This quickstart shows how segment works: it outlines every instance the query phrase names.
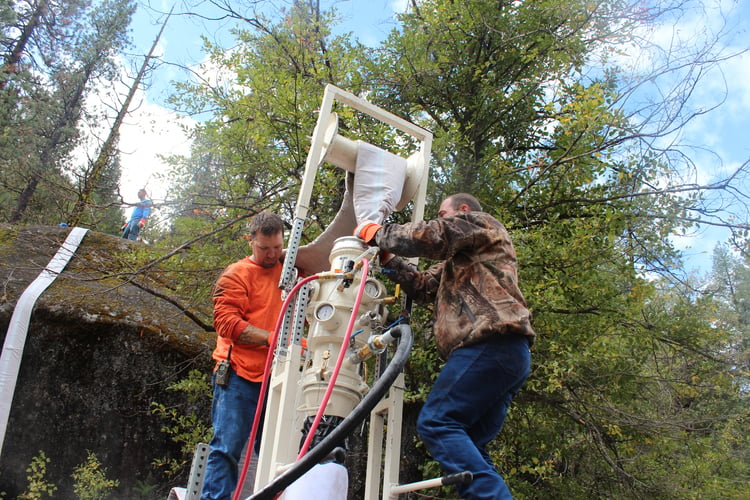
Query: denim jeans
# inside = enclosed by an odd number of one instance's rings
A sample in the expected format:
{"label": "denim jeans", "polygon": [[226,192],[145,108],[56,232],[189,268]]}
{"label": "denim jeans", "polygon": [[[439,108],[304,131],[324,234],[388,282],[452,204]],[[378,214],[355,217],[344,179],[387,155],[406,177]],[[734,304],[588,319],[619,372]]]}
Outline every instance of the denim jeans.
{"label": "denim jeans", "polygon": [[[243,449],[246,445],[250,434],[262,383],[247,381],[239,376],[231,369],[228,382],[225,386],[214,385],[212,409],[213,436],[210,442],[210,448],[206,468],[201,500],[227,500],[232,498],[238,482],[238,465]],[[256,447],[260,441],[261,424],[257,434]]]}
{"label": "denim jeans", "polygon": [[122,238],[125,238],[134,241],[136,240],[140,232],[139,220],[135,219],[130,221],[126,226],[122,234]]}
{"label": "denim jeans", "polygon": [[449,357],[438,377],[419,415],[417,429],[427,449],[447,474],[469,471],[474,475],[471,484],[456,486],[463,499],[474,499],[502,500],[512,498],[509,489],[495,468],[486,447],[502,428],[510,403],[530,373],[530,353],[528,341],[522,336],[499,336],[488,341],[455,350]]}

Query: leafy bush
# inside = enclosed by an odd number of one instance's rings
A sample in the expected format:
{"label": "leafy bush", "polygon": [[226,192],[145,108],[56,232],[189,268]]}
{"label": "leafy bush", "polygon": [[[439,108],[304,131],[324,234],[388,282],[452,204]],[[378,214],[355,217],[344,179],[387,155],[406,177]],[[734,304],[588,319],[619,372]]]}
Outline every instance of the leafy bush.
{"label": "leafy bush", "polygon": [[28,488],[19,496],[19,500],[37,500],[42,499],[45,495],[51,497],[58,488],[45,480],[47,464],[51,461],[41,449],[38,455],[33,458],[31,464],[25,471],[30,474],[27,477],[29,484]]}
{"label": "leafy bush", "polygon": [[155,402],[152,403],[152,412],[169,422],[160,428],[174,442],[179,444],[182,455],[178,458],[161,457],[154,460],[153,465],[164,469],[168,476],[174,476],[189,466],[197,444],[210,441],[212,430],[210,423],[197,413],[196,402],[212,399],[211,388],[206,376],[202,371],[196,369],[190,371],[187,377],[168,386],[168,390],[183,392],[187,395],[188,404],[178,407],[169,407],[164,404]]}
{"label": "leafy bush", "polygon": [[80,500],[102,500],[108,497],[110,492],[119,485],[119,481],[106,478],[106,469],[103,469],[101,463],[93,452],[88,451],[87,459],[84,463],[76,467],[72,475],[74,482],[74,492]]}

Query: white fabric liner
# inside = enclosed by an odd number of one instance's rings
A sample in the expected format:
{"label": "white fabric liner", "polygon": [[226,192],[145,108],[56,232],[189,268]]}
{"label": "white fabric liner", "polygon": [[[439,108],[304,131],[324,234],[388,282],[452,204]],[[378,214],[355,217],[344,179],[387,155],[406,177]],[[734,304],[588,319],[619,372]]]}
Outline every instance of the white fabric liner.
{"label": "white fabric liner", "polygon": [[392,212],[400,199],[405,181],[407,164],[406,159],[365,142],[358,141],[358,149],[355,172],[353,197],[355,214],[358,223],[367,220],[381,224]]}
{"label": "white fabric liner", "polygon": [[348,474],[345,467],[336,463],[331,462],[329,463],[316,465],[288,487],[283,496],[283,500],[346,500],[348,489]]}
{"label": "white fabric liner", "polygon": [[354,177],[353,173],[347,173],[345,181],[345,192],[342,204],[335,218],[319,236],[312,243],[299,247],[294,265],[299,269],[303,276],[308,276],[325,271],[330,269],[329,255],[337,238],[345,236],[351,236],[357,225],[353,205],[353,191]]}
{"label": "white fabric liner", "polygon": [[351,236],[358,223],[366,220],[381,223],[391,214],[400,199],[406,179],[407,165],[406,159],[361,141],[357,141],[358,147],[355,173],[348,172],[345,183],[346,189],[342,204],[336,216],[323,233],[312,242],[299,248],[295,264],[303,275],[310,275],[329,270],[330,264],[328,259],[336,239],[346,236]]}
{"label": "white fabric liner", "polygon": [[58,276],[63,270],[78,248],[88,229],[76,227],[71,230],[62,246],[58,250],[47,266],[24,291],[18,300],[11,318],[0,358],[0,453],[3,445],[24,348],[31,316],[34,306],[39,297]]}
{"label": "white fabric liner", "polygon": [[187,497],[187,489],[182,487],[175,487],[170,490],[167,500],[185,500]]}

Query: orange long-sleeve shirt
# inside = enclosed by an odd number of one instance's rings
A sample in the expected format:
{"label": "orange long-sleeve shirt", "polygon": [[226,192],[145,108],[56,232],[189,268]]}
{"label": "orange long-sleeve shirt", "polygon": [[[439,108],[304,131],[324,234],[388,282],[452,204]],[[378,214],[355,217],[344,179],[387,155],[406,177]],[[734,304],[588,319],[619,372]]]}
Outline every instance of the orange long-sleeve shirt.
{"label": "orange long-sleeve shirt", "polygon": [[248,257],[230,265],[223,271],[216,284],[213,293],[214,315],[214,326],[217,333],[217,344],[212,357],[218,361],[226,359],[229,345],[233,344],[230,361],[233,368],[239,376],[254,382],[262,381],[265,362],[268,351],[268,346],[233,343],[248,324],[273,333],[282,305],[281,291],[278,286],[283,266],[280,262],[272,268],[263,268]]}

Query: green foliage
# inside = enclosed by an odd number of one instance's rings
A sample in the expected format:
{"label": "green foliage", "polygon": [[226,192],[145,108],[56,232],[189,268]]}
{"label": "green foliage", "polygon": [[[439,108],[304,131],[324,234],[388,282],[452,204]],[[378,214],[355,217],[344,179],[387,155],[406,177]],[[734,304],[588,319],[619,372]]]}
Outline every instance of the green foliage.
{"label": "green foliage", "polygon": [[[617,315],[611,317],[604,311],[589,315],[588,321],[562,315],[554,319],[556,330],[545,336],[534,351],[534,371],[509,418],[507,431],[500,436],[501,454],[510,464],[504,467],[511,479],[519,480],[517,491],[539,492],[539,486],[574,497],[593,494],[606,497],[647,496],[651,498],[672,498],[686,491],[705,491],[708,496],[724,497],[710,484],[733,479],[719,474],[724,459],[736,465],[736,451],[746,446],[743,439],[730,445],[734,449],[718,452],[714,440],[745,418],[743,399],[726,371],[728,365],[724,356],[727,334],[711,323],[710,303],[692,301],[682,290],[665,291],[644,283],[631,291],[630,297],[638,307],[623,307]],[[592,490],[583,477],[600,479]],[[544,470],[535,469],[530,475],[529,466],[546,465]],[[537,324],[546,326],[546,314]],[[538,485],[529,490],[523,483]],[[681,477],[679,488],[673,481]]]}
{"label": "green foliage", "polygon": [[27,489],[19,496],[19,500],[39,500],[47,496],[51,498],[57,489],[56,485],[50,483],[45,479],[47,466],[51,459],[41,450],[32,460],[31,464],[25,471],[30,474],[26,477],[29,483]]}
{"label": "green foliage", "polygon": [[13,2],[14,16],[2,13],[4,44],[3,60],[7,63],[0,78],[0,196],[0,220],[16,223],[31,223],[55,225],[68,219],[84,184],[93,195],[83,219],[85,223],[108,231],[112,229],[111,219],[116,211],[119,168],[114,160],[101,179],[92,177],[89,164],[79,165],[73,154],[76,147],[90,145],[81,135],[85,123],[100,124],[102,116],[90,116],[84,108],[86,97],[97,84],[114,80],[114,56],[126,46],[128,24],[136,6],[132,0],[116,0],[92,3],[88,0],[72,0],[65,2]]}
{"label": "green foliage", "polygon": [[[407,390],[404,397],[406,402],[424,402],[440,369],[443,364],[434,342],[430,339],[423,339],[415,338],[415,342],[405,368],[407,375]],[[413,316],[411,325],[414,331],[420,333],[424,332],[423,328],[420,324],[419,320]],[[420,310],[414,310],[415,315],[419,315]]]}
{"label": "green foliage", "polygon": [[[716,303],[697,300],[692,292],[648,273],[669,271],[678,259],[669,239],[685,222],[697,199],[654,188],[677,178],[667,159],[626,139],[639,136],[619,106],[622,89],[617,71],[603,71],[597,81],[574,77],[594,45],[617,44],[633,19],[623,3],[553,2],[494,3],[420,1],[402,17],[403,29],[394,32],[385,44],[375,71],[390,85],[381,85],[372,97],[435,131],[432,172],[435,197],[458,190],[474,192],[488,211],[509,225],[519,255],[521,287],[532,310],[539,339],[533,351],[533,371],[491,453],[512,488],[523,497],[669,498],[685,487],[703,491],[712,480],[694,471],[699,450],[722,428],[741,416],[742,399],[725,373],[729,367],[726,330],[714,320]],[[409,372],[414,399],[423,398],[438,364],[430,361],[428,352],[417,347],[409,363],[419,367]],[[618,23],[622,30],[616,36],[609,30]],[[416,324],[417,334],[427,330],[426,324]],[[735,463],[733,451],[720,455]]]}
{"label": "green foliage", "polygon": [[[243,237],[245,221],[260,210],[273,210],[291,223],[324,83],[334,83],[434,132],[427,217],[446,193],[470,191],[510,229],[519,257],[520,281],[539,336],[533,351],[532,374],[509,413],[505,429],[491,445],[491,455],[517,498],[741,498],[748,493],[747,399],[750,375],[748,298],[750,286],[747,261],[719,248],[708,283],[689,277],[673,279],[681,264],[670,237],[689,230],[703,208],[701,191],[685,184],[674,156],[656,147],[654,140],[678,130],[684,95],[638,111],[624,105],[636,89],[611,59],[634,39],[634,28],[653,22],[654,11],[637,1],[544,0],[531,2],[413,1],[386,42],[370,51],[348,37],[331,35],[336,12],[320,12],[312,2],[297,2],[281,17],[252,17],[235,30],[232,51],[205,41],[209,64],[224,81],[179,83],[172,102],[186,112],[207,117],[196,130],[190,157],[173,157],[170,228],[150,234],[153,246],[130,253],[121,264],[134,273],[153,273],[153,261],[168,262],[169,271],[157,277],[193,302],[184,305],[207,325],[211,286],[224,266],[249,252]],[[64,97],[19,73],[13,77],[0,105],[0,150],[20,153],[0,156],[0,206],[10,207],[40,161],[43,134],[13,134],[40,128]],[[181,447],[183,458],[157,460],[171,475],[184,468],[199,441],[207,441],[211,431],[192,404],[211,396],[204,373],[195,372],[169,388],[188,396],[184,406],[153,403],[153,412],[165,419],[164,432]],[[416,307],[410,319],[417,341],[406,368],[407,402],[416,406],[425,398],[442,363],[431,340],[431,309]],[[302,243],[311,241],[329,224],[342,202],[344,172],[324,165],[312,196]],[[26,220],[59,222],[74,186],[59,168],[46,171]],[[342,134],[409,154],[412,143],[344,106],[338,109]],[[418,444],[424,477],[439,476],[438,467]],[[62,159],[75,131],[67,129],[50,161]],[[456,497],[452,489],[432,492],[437,498]],[[0,19],[15,22],[12,13],[0,6]],[[408,221],[405,212],[391,215],[393,222]],[[702,74],[700,61],[685,64]],[[114,164],[108,181],[118,176]],[[109,203],[104,191],[98,204]]]}
{"label": "green foliage", "polygon": [[[190,218],[231,220],[269,209],[291,222],[295,207],[294,202],[305,166],[311,131],[315,125],[324,83],[333,83],[356,94],[363,90],[360,69],[365,50],[346,36],[331,37],[329,27],[332,14],[321,12],[297,1],[284,19],[268,19],[260,16],[245,28],[236,31],[237,47],[230,53],[207,42],[206,47],[212,64],[231,77],[232,85],[183,85],[174,102],[192,113],[212,109],[212,115],[197,131],[190,159],[174,159],[177,167],[173,173],[174,198],[180,200],[179,215]],[[323,169],[319,177],[320,183],[311,197],[310,220],[302,242],[309,242],[326,227],[340,206],[344,190],[343,172],[337,169]],[[352,112],[345,108],[341,110],[349,138],[365,137],[376,142],[386,133],[360,116],[346,115]],[[234,235],[230,230],[224,238]]]}
{"label": "green foliage", "polygon": [[158,496],[158,491],[161,485],[149,474],[146,480],[138,480],[132,490],[133,500],[150,500]]}
{"label": "green foliage", "polygon": [[152,403],[152,413],[157,415],[167,422],[161,429],[174,442],[180,444],[181,456],[176,458],[162,457],[154,460],[153,465],[164,470],[168,476],[173,476],[189,467],[193,454],[198,443],[206,443],[210,441],[212,430],[210,424],[206,422],[205,417],[198,414],[195,407],[195,403],[211,399],[211,388],[205,374],[199,370],[191,370],[187,377],[168,386],[168,390],[183,393],[188,401],[185,405],[169,407],[164,404],[155,402]]}
{"label": "green foliage", "polygon": [[[108,498],[114,488],[118,487],[119,481],[106,478],[106,470],[102,468],[101,463],[93,452],[88,451],[86,461],[75,468],[72,477],[74,481],[74,492],[79,500],[92,500]],[[40,500],[46,497],[53,498],[58,488],[46,479],[47,465],[52,460],[41,450],[33,459],[27,470],[29,474],[27,479],[29,483],[25,491],[18,496],[18,500]],[[139,481],[133,491],[136,497],[144,500],[153,498],[158,485],[154,483],[147,483]],[[6,492],[0,492],[0,498],[6,498]]]}
{"label": "green foliage", "polygon": [[72,475],[74,482],[74,492],[80,500],[102,500],[108,498],[113,489],[119,485],[119,481],[106,478],[106,469],[103,469],[99,460],[93,452],[88,451],[87,458],[85,462],[76,467]]}
{"label": "green foliage", "polygon": [[511,173],[527,160],[529,149],[538,147],[546,133],[545,89],[582,66],[590,34],[603,30],[595,6],[585,2],[503,2],[499,4],[478,0],[466,2],[424,2],[400,16],[402,28],[393,32],[380,52],[376,72],[390,84],[378,86],[375,99],[417,120],[424,120],[424,125],[435,132],[434,151],[439,187],[451,192],[458,190],[482,194],[482,189],[495,189],[496,183],[488,183],[488,176],[497,171]]}
{"label": "green foliage", "polygon": [[717,301],[713,314],[713,319],[719,327],[726,330],[728,334],[726,346],[726,354],[730,361],[730,374],[736,385],[746,395],[750,390],[750,299],[750,268],[746,257],[744,261],[738,256],[732,253],[727,246],[720,245],[714,250],[712,274],[707,293]]}

